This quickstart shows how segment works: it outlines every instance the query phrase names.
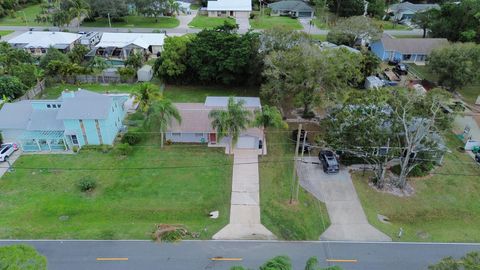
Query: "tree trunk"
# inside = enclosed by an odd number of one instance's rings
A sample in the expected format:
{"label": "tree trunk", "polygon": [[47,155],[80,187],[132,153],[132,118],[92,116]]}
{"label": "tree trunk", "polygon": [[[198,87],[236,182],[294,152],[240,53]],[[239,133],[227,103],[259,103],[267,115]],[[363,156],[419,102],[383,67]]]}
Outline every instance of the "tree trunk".
{"label": "tree trunk", "polygon": [[262,155],[265,155],[265,150],[264,150],[266,146],[266,141],[265,143],[266,135],[266,130],[267,129],[263,128],[263,138],[262,151]]}
{"label": "tree trunk", "polygon": [[427,30],[424,26],[423,31],[423,38],[426,38],[426,34]]}
{"label": "tree trunk", "polygon": [[160,134],[161,138],[161,148],[165,147],[164,146],[164,134],[161,130]]}
{"label": "tree trunk", "polygon": [[408,165],[410,160],[410,156],[412,152],[410,148],[408,148],[407,151],[406,155],[400,165],[401,165],[401,170],[398,181],[398,186],[402,189],[405,187],[406,183],[407,176],[408,170]]}

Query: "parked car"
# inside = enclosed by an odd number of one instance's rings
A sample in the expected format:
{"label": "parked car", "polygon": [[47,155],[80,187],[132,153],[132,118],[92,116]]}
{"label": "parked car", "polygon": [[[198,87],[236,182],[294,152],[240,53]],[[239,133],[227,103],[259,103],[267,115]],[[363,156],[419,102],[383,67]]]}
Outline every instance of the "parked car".
{"label": "parked car", "polygon": [[5,146],[12,146],[15,152],[16,151],[20,148],[18,148],[18,144],[14,143],[3,143],[5,144],[1,144],[0,147],[1,148],[3,148]]}
{"label": "parked car", "polygon": [[333,151],[329,150],[321,150],[319,154],[319,159],[321,162],[323,167],[323,171],[328,174],[333,173],[338,173],[339,171],[339,164],[337,159]]}
{"label": "parked car", "polygon": [[398,59],[390,59],[388,62],[389,65],[391,65],[395,66],[400,63],[400,60]]}
{"label": "parked car", "polygon": [[399,64],[396,65],[393,70],[396,74],[401,75],[407,75],[408,73],[408,66],[404,64],[399,63]]}
{"label": "parked car", "polygon": [[2,162],[6,161],[8,157],[12,155],[15,150],[14,149],[13,145],[9,144],[8,145],[2,146],[0,149],[0,162]]}
{"label": "parked car", "polygon": [[479,163],[480,163],[480,152],[477,152],[475,156],[475,160]]}

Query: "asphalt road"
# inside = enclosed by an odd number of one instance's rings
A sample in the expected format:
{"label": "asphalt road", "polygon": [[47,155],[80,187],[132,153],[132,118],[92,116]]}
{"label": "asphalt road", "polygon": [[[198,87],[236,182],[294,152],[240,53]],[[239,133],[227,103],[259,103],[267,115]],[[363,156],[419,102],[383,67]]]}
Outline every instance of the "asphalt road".
{"label": "asphalt road", "polygon": [[[0,246],[13,244],[24,243],[35,246],[48,260],[48,269],[55,270],[101,270],[144,270],[160,269],[175,270],[216,269],[228,269],[232,266],[239,265],[255,269],[268,259],[278,255],[289,255],[292,259],[295,270],[304,269],[305,261],[311,256],[317,256],[322,266],[333,265],[340,265],[343,269],[382,270],[406,270],[427,269],[428,265],[437,261],[446,256],[460,257],[469,251],[475,250],[480,251],[480,244],[444,244],[422,243],[391,243],[317,242],[246,241],[185,241],[174,244],[156,243],[148,241],[48,241],[0,241]],[[211,260],[216,257],[230,260]],[[341,260],[331,263],[326,260]]]}
{"label": "asphalt road", "polygon": [[[152,31],[156,29],[159,30],[158,28],[119,28],[97,27],[80,27],[80,31],[77,27],[66,27],[71,32],[83,31],[88,32],[88,31],[107,32],[135,32],[152,33]],[[47,28],[51,30],[58,30],[58,27],[49,26],[38,26],[34,27],[18,26],[0,26],[0,30],[9,30],[25,32],[32,28],[38,31],[40,31]],[[181,35],[189,33],[196,33],[202,30],[198,29],[185,27],[176,27],[178,28],[165,29],[161,29],[166,31],[169,35]],[[421,29],[414,29],[410,30],[386,30],[383,32],[393,35],[414,35],[421,36],[423,32]],[[305,32],[312,34],[316,34],[325,35],[328,33],[328,30],[313,28]],[[241,33],[246,32],[246,29],[238,31]]]}

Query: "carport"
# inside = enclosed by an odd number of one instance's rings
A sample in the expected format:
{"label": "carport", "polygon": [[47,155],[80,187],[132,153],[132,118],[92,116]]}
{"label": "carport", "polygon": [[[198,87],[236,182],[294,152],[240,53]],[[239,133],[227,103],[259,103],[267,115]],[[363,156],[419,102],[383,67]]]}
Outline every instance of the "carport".
{"label": "carport", "polygon": [[258,138],[251,136],[245,135],[247,136],[240,136],[237,142],[236,147],[236,148],[243,149],[257,149],[258,147]]}

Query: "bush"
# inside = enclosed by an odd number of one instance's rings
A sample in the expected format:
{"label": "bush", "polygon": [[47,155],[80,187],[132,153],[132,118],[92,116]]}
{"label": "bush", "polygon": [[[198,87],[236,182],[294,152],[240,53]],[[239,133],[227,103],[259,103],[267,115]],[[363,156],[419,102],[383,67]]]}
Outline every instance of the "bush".
{"label": "bush", "polygon": [[133,150],[132,146],[127,143],[120,143],[122,144],[118,144],[115,149],[118,154],[123,156],[127,156],[133,152]]}
{"label": "bush", "polygon": [[85,177],[81,179],[80,180],[77,184],[77,185],[81,192],[88,192],[93,191],[96,187],[96,180],[92,178],[88,177]]}
{"label": "bush", "polygon": [[[414,167],[408,175],[408,177],[420,177],[427,176],[434,167],[434,163],[430,162],[424,162]],[[400,175],[401,170],[400,165],[394,165],[396,166],[392,166],[390,170],[396,175]]]}
{"label": "bush", "polygon": [[335,31],[330,31],[327,35],[326,41],[339,45],[353,46],[355,41],[355,36],[351,34]]}
{"label": "bush", "polygon": [[76,153],[78,152],[79,148],[78,146],[73,146],[72,149],[73,152]]}
{"label": "bush", "polygon": [[129,81],[130,80],[136,75],[136,71],[134,68],[130,67],[122,67],[118,69],[118,72],[122,81],[125,82]]}
{"label": "bush", "polygon": [[126,143],[130,145],[135,145],[139,143],[143,139],[141,133],[134,132],[128,131],[130,132],[125,133],[122,138],[121,141],[122,143]]}
{"label": "bush", "polygon": [[138,120],[144,120],[145,118],[144,114],[142,112],[138,111],[134,113],[129,116],[129,120],[135,121]]}
{"label": "bush", "polygon": [[103,153],[108,153],[112,148],[112,146],[103,144],[101,145],[86,145],[81,148],[84,150],[86,150],[99,151]]}

